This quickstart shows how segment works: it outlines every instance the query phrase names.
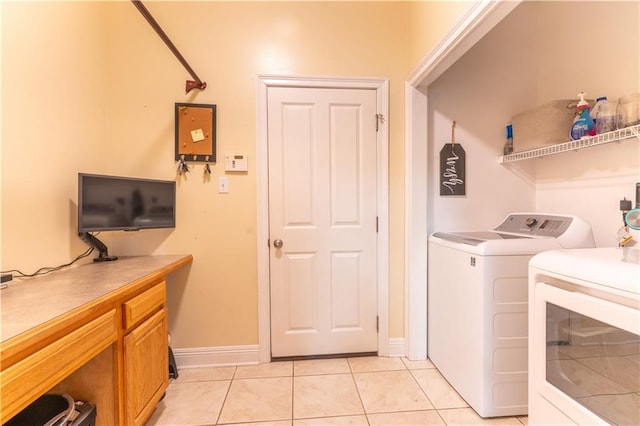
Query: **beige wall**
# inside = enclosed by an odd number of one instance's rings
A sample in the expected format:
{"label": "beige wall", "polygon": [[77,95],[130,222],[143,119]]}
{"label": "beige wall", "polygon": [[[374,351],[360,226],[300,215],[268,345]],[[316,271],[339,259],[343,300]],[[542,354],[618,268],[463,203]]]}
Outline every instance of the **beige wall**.
{"label": "beige wall", "polygon": [[[176,348],[257,344],[257,328],[255,124],[255,75],[263,73],[384,77],[390,79],[390,333],[392,338],[404,336],[403,116],[404,80],[462,6],[456,2],[434,5],[399,2],[146,2],[148,8],[207,85],[206,91],[184,94],[185,79],[191,78],[129,2],[2,2],[2,269],[19,268],[29,272],[39,267],[65,263],[87,248],[76,236],[77,172],[90,172],[178,180],[177,228],[133,233],[105,233],[100,236],[114,255],[193,253],[195,260],[190,269],[176,273],[170,281],[170,327]],[[185,179],[175,176],[173,106],[175,102],[214,103],[218,108],[218,155],[241,152],[249,156],[249,173],[229,176],[229,195],[217,194],[217,177],[224,175],[222,161],[213,166],[212,181],[204,181],[202,165],[195,165]],[[447,19],[437,19],[432,13],[443,14]]]}
{"label": "beige wall", "polygon": [[[547,64],[537,68],[537,97],[539,104],[552,99],[576,98],[577,91],[585,91],[590,99],[607,95],[609,102],[615,103],[622,96],[640,92],[640,35],[640,2],[616,1],[587,2],[580,7],[578,16],[572,2],[533,3],[537,9],[536,22],[538,35],[535,54],[539,64]],[[596,246],[617,247],[616,233],[622,224],[618,201],[624,198],[635,200],[635,183],[640,181],[640,145],[637,138],[552,157],[536,163],[536,207],[541,211],[574,211],[592,224]],[[597,23],[598,36],[589,41],[590,50],[596,53],[587,67],[576,67],[575,59],[565,53],[575,48],[575,32],[568,30],[564,24],[566,20],[577,18],[582,22]],[[636,241],[640,240],[640,232],[631,230],[631,234]]]}
{"label": "beige wall", "polygon": [[412,67],[416,67],[425,56],[450,30],[466,12],[474,2],[473,1],[453,0],[441,0],[439,1],[413,1],[409,3],[409,28],[411,32],[409,42],[409,61]]}
{"label": "beige wall", "polygon": [[76,236],[76,174],[78,170],[105,169],[102,165],[109,148],[107,142],[106,29],[103,17],[104,8],[101,4],[41,2],[36,5],[20,2],[2,2],[2,269],[19,268],[29,273],[41,266],[52,266],[65,263],[87,248]]}

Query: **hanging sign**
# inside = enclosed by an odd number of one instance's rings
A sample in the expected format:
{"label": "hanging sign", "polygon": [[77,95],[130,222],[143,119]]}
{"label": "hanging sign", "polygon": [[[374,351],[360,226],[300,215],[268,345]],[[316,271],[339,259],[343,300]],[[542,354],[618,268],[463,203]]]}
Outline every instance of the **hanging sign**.
{"label": "hanging sign", "polygon": [[454,196],[465,195],[465,188],[466,184],[465,177],[465,152],[461,145],[456,143],[446,143],[440,151],[440,196]]}

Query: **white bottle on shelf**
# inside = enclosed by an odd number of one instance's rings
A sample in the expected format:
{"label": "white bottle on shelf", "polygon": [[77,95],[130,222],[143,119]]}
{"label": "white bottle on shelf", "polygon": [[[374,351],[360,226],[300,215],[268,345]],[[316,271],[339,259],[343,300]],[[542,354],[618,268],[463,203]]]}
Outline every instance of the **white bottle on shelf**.
{"label": "white bottle on shelf", "polygon": [[597,115],[598,112],[602,105],[606,103],[607,101],[607,96],[602,96],[604,97],[600,97],[596,98],[596,102],[590,110],[590,116],[594,121],[595,122]]}
{"label": "white bottle on shelf", "polygon": [[610,102],[605,98],[604,102],[600,105],[597,111],[595,120],[596,124],[596,134],[600,134],[610,132],[616,130],[616,117],[617,103]]}
{"label": "white bottle on shelf", "polygon": [[596,103],[590,111],[591,118],[596,122],[596,134],[611,132],[616,129],[616,110],[617,104],[609,101],[606,96],[602,96],[596,99]]}

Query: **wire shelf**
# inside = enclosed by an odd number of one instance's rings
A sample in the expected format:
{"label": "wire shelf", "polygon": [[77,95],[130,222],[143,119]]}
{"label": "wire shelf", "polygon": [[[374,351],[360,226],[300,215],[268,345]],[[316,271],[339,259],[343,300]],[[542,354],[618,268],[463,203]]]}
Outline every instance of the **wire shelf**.
{"label": "wire shelf", "polygon": [[524,160],[557,154],[570,151],[574,151],[590,147],[624,140],[636,137],[640,140],[640,125],[635,125],[613,131],[596,135],[591,137],[585,137],[578,140],[566,142],[514,153],[507,155],[498,157],[498,163],[506,163]]}

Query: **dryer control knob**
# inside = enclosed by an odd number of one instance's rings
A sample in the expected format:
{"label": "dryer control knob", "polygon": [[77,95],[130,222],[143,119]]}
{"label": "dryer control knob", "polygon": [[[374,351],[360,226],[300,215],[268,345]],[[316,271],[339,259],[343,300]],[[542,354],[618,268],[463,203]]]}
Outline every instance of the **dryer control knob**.
{"label": "dryer control knob", "polygon": [[533,218],[527,218],[525,221],[526,226],[528,227],[532,227],[537,223],[537,219]]}

